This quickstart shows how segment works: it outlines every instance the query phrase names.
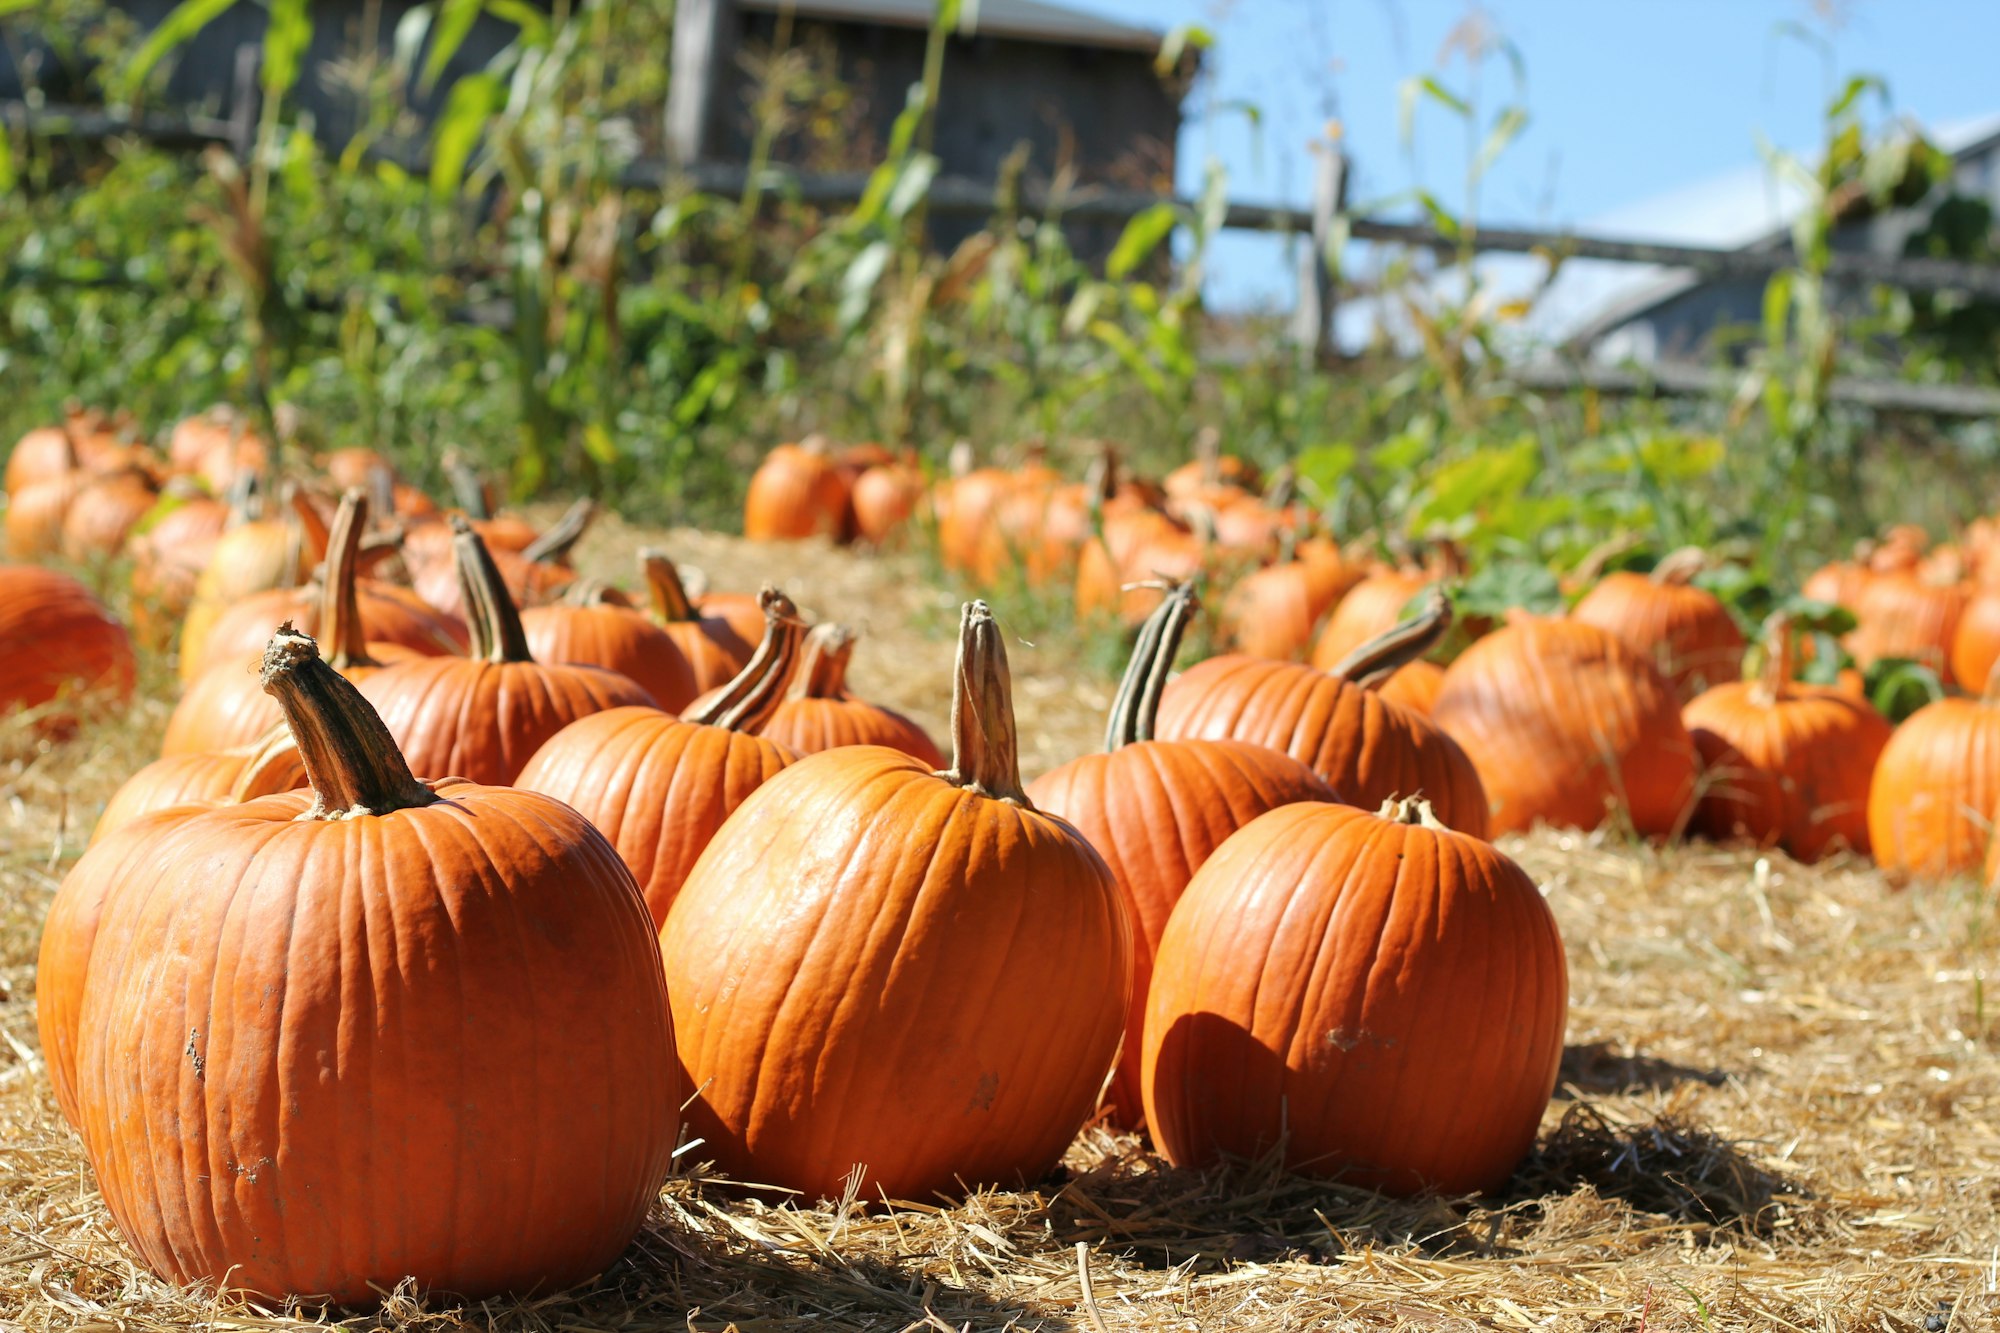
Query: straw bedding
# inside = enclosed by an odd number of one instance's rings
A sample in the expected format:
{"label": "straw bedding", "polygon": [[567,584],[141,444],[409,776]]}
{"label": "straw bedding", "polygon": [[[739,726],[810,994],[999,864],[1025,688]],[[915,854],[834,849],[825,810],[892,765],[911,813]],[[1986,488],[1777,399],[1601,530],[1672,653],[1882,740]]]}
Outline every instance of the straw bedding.
{"label": "straw bedding", "polygon": [[[1502,843],[1544,885],[1568,943],[1572,990],[1568,1053],[1536,1152],[1499,1197],[1399,1201],[1284,1176],[1262,1162],[1204,1174],[1169,1170],[1134,1137],[1086,1128],[1054,1180],[959,1201],[804,1200],[711,1177],[691,1147],[637,1245],[589,1289],[461,1309],[400,1290],[351,1326],[418,1329],[1172,1329],[1984,1329],[2000,1323],[2000,1068],[1990,1048],[2000,996],[1986,997],[1994,898],[1966,883],[1894,893],[1863,863],[1841,860],[1809,868],[1735,847],[1648,848],[1605,837],[1542,833]],[[137,1267],[100,1205],[77,1141],[55,1111],[36,1049],[33,964],[42,913],[106,795],[156,748],[171,687],[158,663],[142,702],[58,748],[0,731],[0,1328],[269,1329],[338,1318],[174,1290]],[[853,685],[942,733],[955,599],[909,557],[862,559],[813,547],[766,549],[684,531],[665,544],[726,588],[779,578],[810,613],[844,618],[864,630]],[[1110,685],[1069,644],[1010,644],[1030,774],[1095,744]],[[619,577],[638,535],[610,523],[590,537],[580,564]]]}

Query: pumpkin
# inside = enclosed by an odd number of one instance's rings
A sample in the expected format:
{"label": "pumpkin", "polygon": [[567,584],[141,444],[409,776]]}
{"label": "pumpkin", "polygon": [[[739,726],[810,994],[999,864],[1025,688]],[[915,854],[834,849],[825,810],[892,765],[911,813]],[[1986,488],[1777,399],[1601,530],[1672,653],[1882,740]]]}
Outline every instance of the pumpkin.
{"label": "pumpkin", "polygon": [[1433,574],[1415,570],[1381,569],[1360,579],[1339,599],[1313,647],[1310,662],[1319,670],[1328,670],[1365,643],[1404,621],[1406,609],[1424,590],[1439,581]]}
{"label": "pumpkin", "polygon": [[89,839],[93,845],[123,826],[156,811],[176,806],[241,801],[296,788],[305,783],[304,768],[289,734],[281,725],[256,743],[223,751],[187,753],[164,757],[145,765],[125,781],[107,802]]}
{"label": "pumpkin", "polygon": [[1527,830],[1536,823],[1590,829],[1621,813],[1641,836],[1671,836],[1692,810],[1696,776],[1694,751],[1672,688],[1648,660],[1608,631],[1583,622],[1517,614],[1507,626],[1471,645],[1447,671],[1431,717],[1469,753],[1490,800],[1494,833]]}
{"label": "pumpkin", "polygon": [[[488,547],[490,561],[494,563],[510,596],[522,607],[549,603],[576,579],[569,565],[570,552],[587,532],[598,510],[594,502],[585,497],[574,502],[556,522],[518,552]],[[462,584],[457,572],[457,556],[454,549],[448,559],[420,557],[412,568],[414,590],[426,603],[446,614],[466,619],[472,614],[462,598]]]}
{"label": "pumpkin", "polygon": [[1230,834],[1269,810],[1300,801],[1335,801],[1339,796],[1311,769],[1287,755],[1239,740],[1153,740],[1160,699],[1195,603],[1192,584],[1182,584],[1169,595],[1142,629],[1111,710],[1103,753],[1082,755],[1038,778],[1027,790],[1035,806],[1071,822],[1106,860],[1135,925],[1133,983],[1128,996],[1124,1039],[1107,1097],[1113,1122],[1132,1129],[1143,1125],[1140,1072],[1141,1036],[1153,958],[1170,914],[1194,873]]}
{"label": "pumpkin", "polygon": [[213,666],[207,654],[207,637],[225,614],[252,595],[269,590],[294,588],[304,582],[310,570],[324,558],[330,534],[315,508],[295,484],[281,486],[279,511],[229,528],[218,540],[197,581],[181,633],[179,671],[184,682],[195,679]]}
{"label": "pumpkin", "polygon": [[799,444],[782,444],[770,451],[751,478],[745,501],[743,534],[752,541],[793,540],[818,536],[842,539],[844,518],[850,506],[849,483],[828,455],[825,438],[814,436]]}
{"label": "pumpkin", "polygon": [[964,611],[952,708],[953,767],[938,774],[900,752],[860,745],[807,756],[763,784],[721,827],[687,878],[661,934],[676,1035],[693,1097],[688,1128],[732,1175],[831,1198],[857,1186],[862,1197],[924,1199],[989,1183],[1039,1179],[1056,1163],[1091,1110],[1116,1053],[1130,981],[1131,925],[1106,864],[1071,825],[1035,810],[1020,784],[1005,648],[986,604],[974,601]]}
{"label": "pumpkin", "polygon": [[1607,575],[1571,609],[1573,618],[1611,632],[1654,663],[1684,702],[1709,687],[1735,681],[1741,674],[1745,640],[1729,610],[1718,597],[1690,581],[1706,564],[1706,554],[1697,548],[1685,548],[1662,559],[1649,575],[1624,570]]}
{"label": "pumpkin", "polygon": [[1958,626],[1968,598],[1967,590],[1954,578],[1940,581],[1916,571],[1896,570],[1871,577],[1863,586],[1853,607],[1858,626],[1848,639],[1847,647],[1862,667],[1887,658],[1908,658],[1932,669],[1947,686],[1955,681],[1951,658]]}
{"label": "pumpkin", "polygon": [[8,456],[4,472],[4,490],[11,497],[17,497],[25,488],[65,476],[81,467],[67,425],[31,428],[17,442]]}
{"label": "pumpkin", "polygon": [[[97,692],[122,701],[130,696],[136,680],[136,659],[128,632],[79,581],[65,574],[37,567],[0,565],[0,715],[16,709],[38,709],[70,694]],[[62,731],[75,720],[66,713],[51,713],[43,717],[43,726]]]}
{"label": "pumpkin", "polygon": [[262,671],[297,741],[312,791],[266,797],[189,817],[152,844],[146,868],[115,889],[91,948],[76,1047],[76,1099],[84,1142],[112,1218],[149,1267],[173,1283],[207,1282],[274,1301],[296,1294],[369,1304],[400,1277],[466,1298],[554,1290],[601,1272],[636,1234],[671,1164],[680,1092],[657,945],[636,886],[608,843],[574,810],[535,793],[414,779],[378,718],[303,636],[280,632]]}
{"label": "pumpkin", "polygon": [[746,640],[726,618],[696,610],[671,559],[659,548],[643,548],[638,552],[642,571],[651,599],[654,617],[687,661],[693,675],[695,696],[731,681],[750,659],[756,638]]}
{"label": "pumpkin", "polygon": [[1133,510],[1104,522],[1102,539],[1087,541],[1079,555],[1074,594],[1075,610],[1080,618],[1116,616],[1123,624],[1134,627],[1143,623],[1159,603],[1162,588],[1198,575],[1208,562],[1212,534],[1206,514],[1196,512],[1194,527],[1184,527],[1165,514],[1152,510]]}
{"label": "pumpkin", "polygon": [[514,785],[560,799],[580,812],[612,842],[640,884],[656,927],[661,926],[689,871],[721,825],[758,787],[798,758],[796,750],[754,733],[778,705],[794,673],[803,627],[790,600],[773,589],[765,591],[769,627],[754,658],[713,702],[680,718],[653,708],[614,708],[582,718],[557,732],[526,763]]}
{"label": "pumpkin", "polygon": [[1304,762],[1346,799],[1373,805],[1395,797],[1425,796],[1449,826],[1483,837],[1488,829],[1487,798],[1471,760],[1452,737],[1424,717],[1385,700],[1374,687],[1401,665],[1422,655],[1448,630],[1451,620],[1451,603],[1438,591],[1420,615],[1365,645],[1331,674],[1303,665],[1232,655],[1219,656],[1195,665],[1168,685],[1161,699],[1157,735],[1164,740],[1233,739],[1263,745]]}
{"label": "pumpkin", "polygon": [[844,683],[856,637],[853,631],[842,625],[828,624],[815,627],[808,636],[789,693],[758,729],[761,735],[806,755],[841,746],[877,745],[899,750],[935,770],[944,767],[944,755],[919,725],[896,711],[856,698]]}
{"label": "pumpkin", "polygon": [[1714,686],[1687,704],[1682,716],[1702,762],[1704,779],[1692,826],[1714,838],[1747,837],[1763,845],[1779,845],[1802,863],[1816,860],[1832,847],[1843,844],[1865,854],[1869,851],[1868,816],[1869,787],[1876,761],[1890,737],[1892,726],[1864,701],[1835,688],[1803,685],[1793,680],[1794,642],[1790,618],[1781,615],[1771,619],[1761,671],[1755,679]]}
{"label": "pumpkin", "polygon": [[217,494],[229,491],[243,475],[263,473],[269,465],[269,451],[261,437],[251,430],[246,419],[232,408],[219,405],[200,415],[184,419],[173,427],[168,444],[169,463],[176,471],[198,475]]}
{"label": "pumpkin", "polygon": [[4,518],[5,554],[12,559],[23,560],[57,553],[61,547],[63,526],[67,512],[76,495],[91,483],[89,475],[78,469],[31,481],[10,490]]}
{"label": "pumpkin", "polygon": [[1897,727],[1879,754],[1870,784],[1867,807],[1868,837],[1877,863],[1896,883],[1913,877],[1937,879],[1978,870],[1986,863],[1994,842],[1994,819],[2000,808],[2000,768],[1992,760],[2000,751],[2000,668],[1989,673],[1983,695],[1972,698],[1945,697],[1922,707]]}
{"label": "pumpkin", "polygon": [[923,474],[913,460],[892,460],[867,467],[853,480],[851,502],[856,535],[875,546],[885,546],[899,538],[915,515],[925,495]]}
{"label": "pumpkin", "polygon": [[1223,603],[1219,625],[1232,650],[1246,655],[1286,661],[1302,659],[1313,647],[1315,629],[1321,620],[1361,578],[1360,571],[1348,564],[1330,542],[1292,543],[1285,538],[1277,561],[1238,580]]}
{"label": "pumpkin", "polygon": [[1206,427],[1197,433],[1192,443],[1193,458],[1170,471],[1164,481],[1164,491],[1171,502],[1210,496],[1224,488],[1243,493],[1254,493],[1262,487],[1261,477],[1253,464],[1239,456],[1222,453],[1220,433],[1212,427]]}
{"label": "pumpkin", "polygon": [[122,553],[129,536],[155,504],[158,495],[149,477],[135,468],[92,477],[74,494],[64,513],[60,546],[65,559],[78,564],[105,559]]}
{"label": "pumpkin", "polygon": [[642,686],[661,708],[673,711],[689,705],[700,692],[693,668],[674,637],[637,610],[606,601],[608,590],[595,580],[580,580],[568,589],[558,604],[525,610],[520,614],[529,650],[538,661],[594,665],[622,674]]}
{"label": "pumpkin", "polygon": [[1377,813],[1331,804],[1295,804],[1261,816],[1227,839],[1195,874],[1161,939],[1146,1011],[1142,1063],[1147,1118],[1157,1147],[1177,1167],[1205,1166],[1224,1156],[1253,1159],[1280,1148],[1288,1169],[1400,1194],[1430,1189],[1449,1195],[1495,1189],[1531,1150],[1563,1053],[1567,1003],[1566,957],[1554,918],[1530,877],[1489,843],[1442,827],[1420,802],[1389,802]]}
{"label": "pumpkin", "polygon": [[245,517],[235,503],[209,497],[183,478],[173,478],[154,507],[127,540],[126,552],[133,561],[132,581],[134,626],[151,648],[165,648],[192,600],[197,581],[225,528]]}
{"label": "pumpkin", "polygon": [[1427,717],[1432,714],[1445,677],[1445,668],[1427,659],[1418,659],[1406,663],[1394,671],[1378,688],[1384,699]]}
{"label": "pumpkin", "polygon": [[951,452],[951,475],[934,493],[940,555],[946,569],[973,574],[981,582],[991,582],[1000,572],[996,555],[1004,545],[989,534],[1001,505],[1016,489],[1015,475],[997,467],[972,469],[970,447],[962,441]]}
{"label": "pumpkin", "polygon": [[569,723],[603,709],[656,702],[643,688],[623,675],[597,667],[537,662],[530,651],[519,614],[491,554],[466,520],[454,515],[463,602],[470,608],[471,654],[402,662],[361,682],[364,695],[379,712],[413,768],[420,773],[463,776],[492,786],[511,783],[534,751]]}
{"label": "pumpkin", "polygon": [[356,487],[373,488],[385,480],[392,488],[396,480],[394,467],[385,456],[373,449],[349,446],[333,450],[319,460],[319,466],[336,489],[343,491]]}

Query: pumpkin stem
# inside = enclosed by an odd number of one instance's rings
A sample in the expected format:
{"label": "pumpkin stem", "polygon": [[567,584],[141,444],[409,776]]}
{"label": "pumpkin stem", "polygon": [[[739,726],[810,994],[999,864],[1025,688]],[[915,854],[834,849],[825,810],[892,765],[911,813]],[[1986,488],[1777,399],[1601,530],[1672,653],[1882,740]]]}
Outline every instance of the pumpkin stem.
{"label": "pumpkin stem", "polygon": [[280,725],[264,736],[254,748],[230,790],[230,801],[240,803],[258,794],[284,789],[294,783],[302,763],[299,748],[288,725]]}
{"label": "pumpkin stem", "polygon": [[1590,549],[1570,571],[1570,577],[1578,585],[1590,585],[1598,581],[1611,561],[1637,547],[1642,539],[1637,533],[1627,532],[1609,538]]}
{"label": "pumpkin stem", "polygon": [[974,600],[963,607],[951,710],[952,768],[942,776],[953,785],[982,795],[1032,809],[1019,774],[1018,741],[1011,700],[1011,679],[1004,642],[997,622],[984,600]]}
{"label": "pumpkin stem", "polygon": [[491,500],[483,482],[471,465],[455,450],[447,450],[440,464],[459,507],[473,520],[486,521],[493,517]]}
{"label": "pumpkin stem", "polygon": [[533,662],[518,609],[488,548],[465,517],[454,514],[449,520],[454,532],[454,556],[471,639],[470,657],[494,663]]}
{"label": "pumpkin stem", "polygon": [[796,670],[799,648],[806,629],[791,599],[767,583],[759,593],[759,604],[766,618],[766,631],[750,661],[709,703],[681,714],[685,721],[754,734],[783,700]]}
{"label": "pumpkin stem", "polygon": [[335,518],[322,577],[317,622],[324,645],[322,650],[326,661],[337,671],[381,665],[367,654],[365,626],[360,612],[356,579],[362,538],[370,510],[366,493],[357,487],[346,492]]}
{"label": "pumpkin stem", "polygon": [[1274,473],[1267,487],[1263,501],[1265,507],[1276,513],[1282,513],[1294,500],[1297,487],[1296,467],[1288,461]]}
{"label": "pumpkin stem", "polygon": [[1368,689],[1377,688],[1401,667],[1422,657],[1442,638],[1452,624],[1453,608],[1449,597],[1440,586],[1433,585],[1424,606],[1416,615],[1357,647],[1335,665],[1328,674]]}
{"label": "pumpkin stem", "polygon": [[664,550],[654,547],[645,547],[638,552],[642,573],[650,591],[655,618],[666,624],[693,622],[699,619],[679,572]]}
{"label": "pumpkin stem", "polygon": [[330,534],[325,520],[304,489],[295,483],[287,482],[285,490],[285,501],[296,518],[302,547],[301,558],[306,568],[319,565],[325,558],[330,539]]}
{"label": "pumpkin stem", "polygon": [[1399,824],[1422,827],[1435,831],[1447,831],[1447,826],[1437,819],[1430,803],[1421,797],[1393,798],[1386,799],[1378,811],[1378,818]]}
{"label": "pumpkin stem", "polygon": [[583,608],[606,607],[631,608],[631,599],[624,591],[602,580],[593,578],[580,578],[571,583],[558,598],[559,603],[566,606]]}
{"label": "pumpkin stem", "polygon": [[1116,495],[1119,487],[1119,470],[1117,449],[1111,443],[1105,442],[1094,456],[1086,471],[1086,493],[1094,504],[1110,499]]}
{"label": "pumpkin stem", "polygon": [[1104,743],[1105,751],[1112,752],[1124,745],[1154,739],[1158,706],[1186,629],[1199,604],[1193,580],[1175,585],[1142,625],[1130,659],[1111,708]]}
{"label": "pumpkin stem", "polygon": [[375,510],[386,520],[395,513],[395,476],[388,464],[378,459],[368,469],[367,484]]}
{"label": "pumpkin stem", "polygon": [[286,622],[271,640],[264,655],[261,678],[264,690],[278,700],[316,800],[304,818],[336,819],[379,814],[436,803],[439,798],[414,776],[385,724],[356,688],[321,658],[316,643]]}
{"label": "pumpkin stem", "polygon": [[858,635],[846,625],[828,622],[815,626],[805,635],[801,654],[787,697],[793,699],[838,699],[846,696],[845,677]]}
{"label": "pumpkin stem", "polygon": [[1199,466],[1202,481],[1208,488],[1221,485],[1221,432],[1212,424],[1201,427],[1197,432],[1192,444],[1192,451]]}
{"label": "pumpkin stem", "polygon": [[1700,547],[1688,546],[1677,549],[1663,557],[1650,573],[1651,582],[1665,586],[1685,586],[1707,565],[1707,554]]}
{"label": "pumpkin stem", "polygon": [[521,551],[522,556],[531,561],[561,564],[566,562],[572,549],[585,534],[595,517],[598,508],[593,500],[583,497],[574,502],[556,522]]}
{"label": "pumpkin stem", "polygon": [[1771,706],[1781,698],[1793,679],[1795,668],[1795,644],[1793,616],[1781,612],[1771,616],[1766,627],[1764,662],[1751,692],[1752,700],[1763,706]]}

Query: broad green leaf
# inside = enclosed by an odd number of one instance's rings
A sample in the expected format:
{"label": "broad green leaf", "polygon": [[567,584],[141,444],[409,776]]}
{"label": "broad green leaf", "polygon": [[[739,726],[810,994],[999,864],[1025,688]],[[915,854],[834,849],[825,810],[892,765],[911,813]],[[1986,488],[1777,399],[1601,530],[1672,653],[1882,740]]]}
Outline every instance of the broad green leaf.
{"label": "broad green leaf", "polygon": [[191,39],[234,4],[236,0],[183,0],[149,34],[118,76],[119,95],[129,99],[162,58]]}
{"label": "broad green leaf", "polygon": [[494,113],[503,105],[506,91],[499,78],[480,72],[458,80],[451,87],[443,114],[439,117],[433,137],[430,171],[430,187],[434,196],[442,198],[455,192],[462,182],[466,163]]}
{"label": "broad green leaf", "polygon": [[1791,620],[1795,634],[1843,636],[1857,628],[1857,619],[1850,609],[1839,605],[1794,595],[1780,602],[1773,614],[1788,616]]}
{"label": "broad green leaf", "polygon": [[427,93],[433,89],[444,70],[463,42],[481,12],[483,0],[441,0],[430,31],[431,42],[420,84],[420,91]]}
{"label": "broad green leaf", "polygon": [[313,26],[307,0],[271,0],[263,50],[261,84],[265,97],[281,100],[296,83],[304,57],[311,43]]}
{"label": "broad green leaf", "polygon": [[[1515,558],[1504,558],[1485,563],[1459,584],[1454,593],[1454,602],[1461,617],[1501,618],[1509,609],[1522,608],[1537,614],[1556,614],[1564,610],[1564,601],[1557,576],[1541,563]],[[1421,605],[1422,595],[1414,603]]]}
{"label": "broad green leaf", "polygon": [[1373,467],[1392,476],[1412,471],[1429,459],[1436,444],[1427,434],[1415,430],[1403,432],[1376,446],[1370,453],[1370,462]]}
{"label": "broad green leaf", "polygon": [[1425,497],[1412,519],[1420,529],[1434,523],[1448,523],[1520,496],[1535,477],[1540,465],[1539,447],[1533,439],[1526,439],[1510,446],[1487,446],[1444,465],[1432,477]]}
{"label": "broad green leaf", "polygon": [[1945,691],[1935,671],[1912,660],[1886,657],[1872,663],[1865,669],[1864,676],[1868,698],[1877,711],[1893,723],[1899,724],[1919,709],[1943,697]]}
{"label": "broad green leaf", "polygon": [[1179,222],[1179,213],[1173,205],[1162,202],[1150,206],[1130,219],[1106,260],[1106,276],[1114,281],[1120,281],[1149,258]]}

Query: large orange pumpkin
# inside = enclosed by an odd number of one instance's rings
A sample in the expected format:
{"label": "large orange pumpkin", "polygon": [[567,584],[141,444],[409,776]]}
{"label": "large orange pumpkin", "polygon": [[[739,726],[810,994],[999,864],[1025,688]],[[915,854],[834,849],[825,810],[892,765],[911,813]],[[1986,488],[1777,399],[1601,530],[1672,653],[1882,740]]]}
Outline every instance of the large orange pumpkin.
{"label": "large orange pumpkin", "polygon": [[[1962,685],[1985,681],[2000,658],[2000,589],[1982,587],[1969,594],[1954,632],[1950,652],[1951,675]],[[2000,554],[2000,546],[1995,546],[1996,554]]]}
{"label": "large orange pumpkin", "polygon": [[1897,727],[1880,753],[1869,788],[1867,822],[1872,851],[1881,868],[1897,881],[1911,877],[1938,878],[1981,870],[1994,847],[1995,816],[2000,810],[2000,715],[2000,667],[1990,673],[1982,697],[1940,699],[1921,708]]}
{"label": "large orange pumpkin", "polygon": [[1230,655],[1214,657],[1186,671],[1168,686],[1161,701],[1157,734],[1163,740],[1236,739],[1266,746],[1305,762],[1347,800],[1373,805],[1392,798],[1424,796],[1448,825],[1484,837],[1488,828],[1487,797],[1473,764],[1456,740],[1422,716],[1384,699],[1373,687],[1402,664],[1423,655],[1450,626],[1450,604],[1440,592],[1420,615],[1364,646],[1340,664],[1343,674],[1332,674],[1299,664]]}
{"label": "large orange pumpkin", "polygon": [[656,700],[629,678],[598,667],[537,662],[529,650],[519,614],[495,562],[467,521],[454,515],[463,603],[470,609],[471,655],[403,662],[369,677],[361,686],[417,773],[455,775],[492,785],[510,784],[538,748],[569,723],[595,712],[628,705],[655,706]]}
{"label": "large orange pumpkin", "polygon": [[641,685],[661,708],[672,711],[688,706],[700,693],[693,668],[674,637],[637,610],[608,601],[605,586],[589,579],[573,584],[556,604],[528,609],[520,613],[529,649],[536,660],[597,666],[620,673]]}
{"label": "large orange pumpkin", "polygon": [[1612,632],[1656,666],[1684,702],[1709,687],[1736,681],[1741,673],[1745,639],[1728,609],[1718,597],[1690,582],[1707,561],[1704,551],[1687,547],[1664,558],[1649,574],[1621,571],[1606,576],[1572,608],[1573,618]]}
{"label": "large orange pumpkin", "polygon": [[1153,740],[1160,698],[1194,607],[1193,585],[1182,584],[1144,625],[1111,710],[1104,752],[1077,757],[1035,780],[1027,790],[1037,807],[1072,822],[1106,860],[1135,922],[1133,983],[1128,999],[1124,1042],[1107,1096],[1115,1123],[1135,1128],[1144,1123],[1140,1079],[1141,1036],[1153,958],[1173,907],[1200,866],[1235,831],[1267,811],[1300,801],[1335,801],[1338,794],[1302,762],[1264,747],[1237,740]]}
{"label": "large orange pumpkin", "polygon": [[965,609],[953,706],[953,768],[940,775],[895,750],[850,746],[806,757],[763,784],[722,826],[688,877],[661,935],[677,1038],[691,1088],[690,1130],[723,1167],[739,1177],[837,1198],[853,1178],[862,1196],[920,1199],[990,1183],[1040,1179],[1055,1164],[1091,1110],[1117,1048],[1130,980],[1131,926],[1109,870],[1074,827],[1035,810],[1020,785],[1004,643],[986,606],[975,601]]}
{"label": "large orange pumpkin", "polygon": [[305,782],[304,768],[288,732],[280,727],[256,743],[224,751],[180,754],[164,757],[144,766],[125,781],[109,799],[91,835],[92,846],[125,825],[164,808],[232,801],[239,802],[296,788]]}
{"label": "large orange pumpkin", "polygon": [[944,766],[944,756],[919,724],[895,711],[854,696],[844,683],[856,636],[849,628],[834,623],[816,626],[807,638],[790,691],[759,729],[760,734],[805,755],[841,746],[878,745],[900,750],[935,770]]}
{"label": "large orange pumpkin", "polygon": [[1197,872],[1168,923],[1157,957],[1144,1028],[1144,1094],[1153,1140],[1175,1166],[1202,1166],[1224,1155],[1253,1159],[1279,1147],[1290,1169],[1399,1193],[1433,1188],[1448,1195],[1496,1188],[1530,1150],[1556,1080],[1566,1024],[1567,978],[1563,946],[1553,916],[1529,876],[1487,842],[1442,828],[1419,803],[1391,803],[1378,814],[1328,803],[1291,805],[1260,817],[1229,838]]}
{"label": "large orange pumpkin", "polygon": [[688,873],[721,825],[759,786],[798,758],[797,751],[754,733],[778,706],[792,677],[804,628],[789,598],[767,588],[767,631],[755,657],[712,703],[681,718],[651,708],[615,708],[579,719],[555,734],[529,760],[514,785],[560,799],[580,811],[612,842],[641,885],[656,927],[661,926]]}
{"label": "large orange pumpkin", "polygon": [[[30,566],[0,565],[0,715],[18,708],[41,708],[66,693],[102,692],[119,700],[129,696],[136,681],[136,659],[128,633],[81,583],[66,574]],[[69,719],[50,714],[47,725],[60,729]]]}
{"label": "large orange pumpkin", "polygon": [[1493,832],[1523,831],[1538,822],[1589,829],[1622,814],[1642,836],[1675,834],[1692,810],[1696,779],[1695,754],[1672,689],[1651,663],[1611,633],[1580,621],[1519,615],[1508,626],[1474,643],[1448,669],[1431,718],[1458,741],[1472,758],[1491,803]]}
{"label": "large orange pumpkin", "polygon": [[1758,678],[1715,686],[1687,703],[1682,716],[1705,769],[1693,826],[1713,837],[1744,836],[1763,844],[1778,844],[1800,861],[1813,861],[1838,844],[1868,853],[1868,792],[1876,760],[1891,736],[1891,725],[1864,701],[1838,689],[1800,684],[1793,679],[1794,649],[1790,620],[1780,615],[1772,623]]}
{"label": "large orange pumpkin", "polygon": [[533,792],[415,780],[376,715],[301,635],[279,634],[263,670],[296,738],[312,787],[192,816],[155,841],[133,876],[113,891],[91,949],[76,1042],[76,1099],[83,1139],[111,1216],[148,1266],[172,1283],[211,1283],[276,1301],[295,1294],[370,1305],[407,1274],[423,1288],[465,1296],[555,1291],[601,1272],[630,1242],[657,1197],[675,1145],[680,1089],[656,942],[636,885],[608,843],[574,810]]}
{"label": "large orange pumpkin", "polygon": [[648,547],[639,551],[642,575],[646,581],[655,618],[687,660],[693,673],[696,696],[733,680],[750,658],[756,638],[745,639],[726,618],[695,610],[674,563],[663,550]]}

